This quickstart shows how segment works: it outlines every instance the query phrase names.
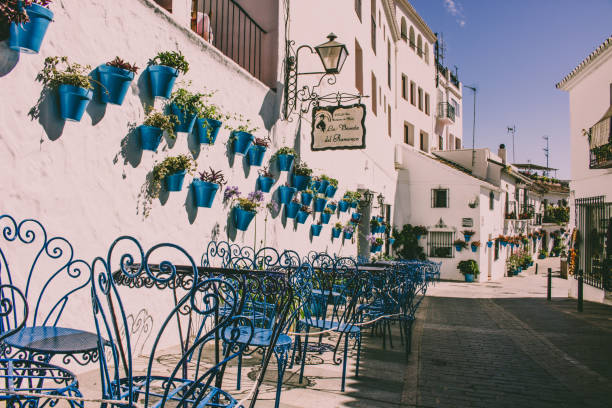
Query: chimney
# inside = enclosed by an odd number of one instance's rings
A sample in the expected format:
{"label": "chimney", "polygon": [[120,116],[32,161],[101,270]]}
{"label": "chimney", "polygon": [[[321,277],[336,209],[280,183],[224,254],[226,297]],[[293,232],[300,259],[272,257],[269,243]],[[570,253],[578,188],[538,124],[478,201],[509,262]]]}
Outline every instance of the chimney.
{"label": "chimney", "polygon": [[505,144],[500,144],[498,152],[498,156],[502,159],[503,164],[506,164],[506,151]]}

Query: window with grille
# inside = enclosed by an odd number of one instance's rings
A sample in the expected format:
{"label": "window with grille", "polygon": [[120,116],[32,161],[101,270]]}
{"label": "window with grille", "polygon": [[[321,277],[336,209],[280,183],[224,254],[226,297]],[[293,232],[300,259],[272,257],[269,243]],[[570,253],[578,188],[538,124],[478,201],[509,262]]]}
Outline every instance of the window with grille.
{"label": "window with grille", "polygon": [[428,234],[428,249],[429,257],[444,258],[453,258],[454,253],[453,250],[454,232],[436,231],[430,231]]}
{"label": "window with grille", "polygon": [[449,208],[449,193],[448,189],[432,189],[431,200],[431,204],[432,208]]}

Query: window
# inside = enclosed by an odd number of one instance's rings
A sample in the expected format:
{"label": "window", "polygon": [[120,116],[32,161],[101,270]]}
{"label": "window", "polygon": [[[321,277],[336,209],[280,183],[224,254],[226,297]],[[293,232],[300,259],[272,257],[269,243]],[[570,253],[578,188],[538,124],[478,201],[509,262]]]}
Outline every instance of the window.
{"label": "window", "polygon": [[409,43],[410,47],[414,50],[416,45],[415,40],[415,34],[414,29],[411,25],[409,32]]}
{"label": "window", "polygon": [[422,151],[429,152],[429,138],[427,133],[423,131],[421,131],[420,134],[420,148]]}
{"label": "window", "polygon": [[440,150],[444,150],[443,137],[441,136],[439,136],[438,145],[438,149]]}
{"label": "window", "polygon": [[405,17],[402,17],[401,22],[401,38],[405,41],[407,41],[407,26]]}
{"label": "window", "polygon": [[428,234],[428,240],[429,256],[439,258],[453,258],[453,248],[454,232],[437,232],[429,231]]}
{"label": "window", "polygon": [[355,86],[359,93],[363,95],[364,94],[363,87],[363,53],[362,49],[356,39],[355,42]]}
{"label": "window", "polygon": [[402,74],[401,79],[401,88],[402,98],[406,100],[408,99],[408,80],[406,76],[407,75]]}
{"label": "window", "polygon": [[360,0],[355,0],[354,5],[356,14],[361,22],[362,16],[362,1]]}
{"label": "window", "polygon": [[492,191],[490,191],[489,196],[489,208],[490,210],[494,210],[494,198],[495,200],[494,192]]}
{"label": "window", "polygon": [[377,28],[376,19],[376,0],[372,0],[371,3],[371,44],[374,54],[376,54],[376,26]]}
{"label": "window", "polygon": [[416,106],[416,85],[412,80],[410,83],[410,102],[412,105]]}
{"label": "window", "polygon": [[455,148],[456,150],[460,150],[462,147],[461,142],[462,144],[462,140],[460,138],[456,138],[455,143]]}
{"label": "window", "polygon": [[388,82],[388,86],[390,90],[391,88],[391,54],[390,43],[388,40],[388,51],[387,66]]}
{"label": "window", "polygon": [[388,119],[388,133],[389,137],[391,137],[392,129],[392,120],[391,111],[391,107],[389,104],[387,109]]}
{"label": "window", "polygon": [[428,115],[430,115],[430,95],[427,93],[425,93],[425,113]]}
{"label": "window", "polygon": [[417,54],[420,58],[421,57],[423,56],[422,39],[422,38],[420,34],[418,35],[417,44]]}
{"label": "window", "polygon": [[459,104],[456,100],[452,99],[451,98],[451,103],[455,110],[455,117],[460,117],[460,108]]}
{"label": "window", "polygon": [[439,189],[431,189],[431,208],[449,208],[449,189],[437,188]]}
{"label": "window", "polygon": [[429,65],[429,47],[427,42],[425,42],[424,47],[424,55],[426,64]]}
{"label": "window", "polygon": [[414,146],[414,125],[408,122],[404,122],[404,143],[408,144],[409,145]]}
{"label": "window", "polygon": [[378,103],[377,92],[377,81],[375,76],[373,72],[371,74],[371,84],[372,88],[371,92],[372,96],[372,111],[376,116],[377,114],[377,107]]}
{"label": "window", "polygon": [[418,109],[422,111],[423,109],[423,89],[419,87],[418,90]]}

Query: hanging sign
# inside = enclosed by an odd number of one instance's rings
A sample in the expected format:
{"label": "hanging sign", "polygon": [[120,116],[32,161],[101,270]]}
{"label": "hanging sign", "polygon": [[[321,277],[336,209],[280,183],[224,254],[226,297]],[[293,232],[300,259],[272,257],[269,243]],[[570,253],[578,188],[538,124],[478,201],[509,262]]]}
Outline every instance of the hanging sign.
{"label": "hanging sign", "polygon": [[313,108],[312,135],[311,150],[316,151],[322,150],[345,149],[365,149],[365,105],[361,104],[346,106],[320,106]]}

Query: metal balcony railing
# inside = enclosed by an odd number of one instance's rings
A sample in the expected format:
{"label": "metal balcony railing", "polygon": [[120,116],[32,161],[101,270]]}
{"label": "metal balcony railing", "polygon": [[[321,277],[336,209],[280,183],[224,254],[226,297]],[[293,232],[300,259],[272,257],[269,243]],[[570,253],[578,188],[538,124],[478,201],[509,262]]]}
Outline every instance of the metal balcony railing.
{"label": "metal balcony railing", "polygon": [[590,149],[589,169],[599,169],[612,168],[612,143],[609,143]]}
{"label": "metal balcony railing", "polygon": [[454,123],[455,119],[455,109],[453,105],[447,102],[440,102],[438,105],[438,115],[437,113],[438,118],[443,120],[447,119]]}
{"label": "metal balcony railing", "polygon": [[250,16],[240,5],[233,0],[192,0],[192,30],[198,34],[262,82],[262,41],[267,32],[256,22]]}
{"label": "metal balcony railing", "polygon": [[459,89],[460,85],[460,83],[457,75],[456,75],[451,72],[450,73],[450,81],[455,87]]}

